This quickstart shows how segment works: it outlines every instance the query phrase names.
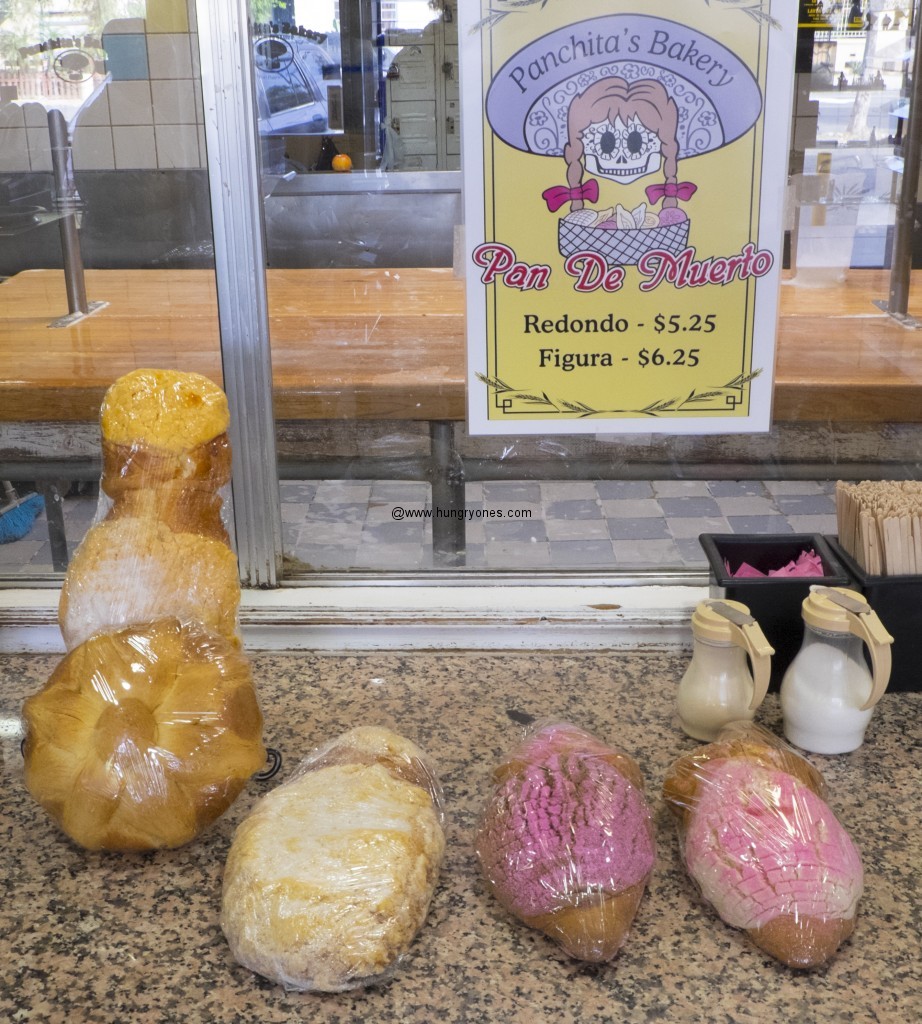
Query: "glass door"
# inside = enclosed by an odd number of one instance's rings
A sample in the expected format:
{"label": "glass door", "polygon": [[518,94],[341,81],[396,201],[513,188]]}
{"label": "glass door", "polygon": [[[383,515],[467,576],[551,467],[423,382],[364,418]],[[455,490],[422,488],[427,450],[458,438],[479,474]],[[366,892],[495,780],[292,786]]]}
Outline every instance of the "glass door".
{"label": "glass door", "polygon": [[[99,403],[107,386],[119,375],[140,367],[163,366],[198,372],[222,382],[202,86],[194,2],[183,0],[111,0],[14,3],[0,4],[0,390],[0,522],[10,527],[0,534],[0,573],[14,581],[59,573],[95,515],[100,471]],[[29,515],[17,511],[28,500]]]}

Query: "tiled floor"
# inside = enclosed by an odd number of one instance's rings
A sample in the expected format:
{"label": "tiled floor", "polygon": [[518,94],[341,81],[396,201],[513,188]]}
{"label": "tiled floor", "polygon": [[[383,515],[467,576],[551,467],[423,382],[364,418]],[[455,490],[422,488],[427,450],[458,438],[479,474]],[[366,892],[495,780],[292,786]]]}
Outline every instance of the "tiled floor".
{"label": "tiled floor", "polygon": [[[836,533],[834,481],[512,481],[467,484],[467,567],[475,570],[704,567],[705,561],[697,536],[701,533]],[[433,568],[430,521],[414,516],[431,508],[429,487],[424,483],[344,480],[281,483],[285,554],[315,569],[378,569],[411,570]],[[44,514],[25,538],[0,546],[0,574],[51,572],[51,554]],[[97,502],[91,494],[65,498],[65,516],[69,542],[75,546],[91,522]]]}

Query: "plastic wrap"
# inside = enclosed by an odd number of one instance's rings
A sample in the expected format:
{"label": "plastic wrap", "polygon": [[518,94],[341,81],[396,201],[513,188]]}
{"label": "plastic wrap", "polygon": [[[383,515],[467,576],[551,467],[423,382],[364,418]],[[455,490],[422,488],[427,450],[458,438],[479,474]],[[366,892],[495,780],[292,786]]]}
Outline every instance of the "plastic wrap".
{"label": "plastic wrap", "polygon": [[663,795],[678,821],[680,844],[685,866],[703,896],[727,924],[744,930],[761,949],[793,968],[812,968],[826,963],[853,931],[858,903],[863,887],[863,869],[857,848],[826,802],[826,788],[820,773],[790,747],[764,729],[749,722],[734,722],[723,728],[716,741],[681,758],[668,770]]}
{"label": "plastic wrap", "polygon": [[100,419],[104,460],[97,520],[79,545],[65,576],[59,608],[59,620],[67,649],[72,649],[93,634],[167,616],[199,622],[229,638],[236,634],[240,590],[238,569],[223,519],[223,491],[230,479],[231,455],[227,434],[229,416],[226,398],[220,388],[202,375],[169,370],[142,369],[121,377],[109,388],[102,403]]}
{"label": "plastic wrap", "polygon": [[69,651],[96,633],[172,615],[184,621],[198,621],[227,638],[236,636],[240,589],[237,560],[228,545],[191,533],[175,533],[155,519],[121,519],[98,523],[89,529],[68,567],[59,602],[59,622],[66,647]]}
{"label": "plastic wrap", "polygon": [[89,849],[140,850],[179,846],[189,841],[225,811],[266,758],[261,739],[262,720],[247,660],[236,645],[196,624],[166,619],[113,632],[98,634],[66,655],[42,690],[25,701],[25,780],[28,790],[73,840]]}
{"label": "plastic wrap", "polygon": [[644,797],[641,772],[633,759],[568,722],[549,721],[533,724],[522,743],[506,757],[493,773],[494,787],[477,830],[476,851],[488,885],[502,906],[529,926],[544,932],[574,958],[599,963],[612,959],[625,942],[655,862],[655,844],[651,811]]}
{"label": "plastic wrap", "polygon": [[[156,441],[138,439],[131,443],[116,443],[103,436],[103,467],[101,481],[102,495],[109,499],[109,506],[104,506],[107,518],[157,518],[175,532],[190,532],[228,543],[228,534],[223,518],[223,488],[229,483],[231,468],[231,449],[226,431],[209,440],[196,443],[193,437],[175,451],[158,448]],[[216,419],[210,429],[216,429],[220,420]]]}
{"label": "plastic wrap", "polygon": [[224,872],[221,924],[235,959],[244,966],[290,990],[335,992],[370,985],[392,977],[424,922],[434,892],[445,845],[443,807],[438,782],[425,754],[411,742],[383,728],[361,727],[349,731],[308,756],[288,781],[265,796],[237,829]]}
{"label": "plastic wrap", "polygon": [[101,483],[101,507],[107,518],[155,519],[178,533],[192,533],[228,543],[228,537],[223,517],[222,489],[229,483],[231,474],[231,451],[228,437],[229,413],[226,397],[220,388],[202,375],[177,371],[142,369],[126,375],[114,383],[105,396],[100,414],[103,460]]}
{"label": "plastic wrap", "polygon": [[248,663],[236,635],[240,590],[237,562],[222,522],[222,490],[230,476],[227,400],[219,387],[200,375],[169,370],[137,370],[117,380],[107,391],[101,411],[104,464],[97,518],[70,562],[59,602],[59,620],[68,655],[42,692],[27,702],[26,782],[31,792],[75,841],[91,848],[130,850],[177,846],[192,839],[232,803],[251,774],[263,766],[262,721]]}

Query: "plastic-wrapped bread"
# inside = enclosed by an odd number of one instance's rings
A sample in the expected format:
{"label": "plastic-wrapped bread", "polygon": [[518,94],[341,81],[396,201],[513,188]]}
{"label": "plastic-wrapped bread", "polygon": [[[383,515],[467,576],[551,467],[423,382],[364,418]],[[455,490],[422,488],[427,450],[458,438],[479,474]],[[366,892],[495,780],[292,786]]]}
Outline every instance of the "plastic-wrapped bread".
{"label": "plastic-wrapped bread", "polygon": [[142,850],[179,846],[191,840],[229,807],[253,773],[265,764],[261,716],[247,659],[233,643],[194,624],[166,619],[94,637],[73,650],[59,665],[42,690],[25,701],[25,780],[28,790],[74,841],[89,849]]}
{"label": "plastic-wrapped bread", "polygon": [[263,764],[262,722],[248,664],[236,634],[240,587],[237,563],[221,519],[221,487],[229,480],[228,409],[222,390],[202,376],[170,370],[140,370],[119,379],[108,389],[101,412],[104,464],[98,521],[88,531],[68,567],[59,604],[59,620],[68,654],[42,691],[26,702],[26,782],[30,792],[76,842],[93,849],[142,850],[182,845],[196,836],[234,801],[252,773]]}
{"label": "plastic-wrapped bread", "polygon": [[685,867],[703,895],[727,924],[744,930],[761,949],[793,968],[813,968],[828,962],[852,932],[863,887],[863,869],[857,848],[826,802],[826,789],[821,775],[806,760],[768,731],[748,722],[734,722],[724,728],[716,741],[679,759],[666,776],[663,795],[677,818]]}
{"label": "plastic-wrapped bread", "polygon": [[610,747],[592,735],[565,721],[534,724],[523,742],[493,772],[494,787],[477,831],[476,849],[485,878],[498,901],[514,916],[551,937],[573,958],[594,962],[610,961],[626,941],[655,862],[655,845],[651,812],[643,793],[643,780],[638,766],[628,755]]}
{"label": "plastic-wrapped bread", "polygon": [[200,623],[230,638],[236,635],[240,589],[237,562],[223,522],[221,488],[230,480],[229,409],[223,390],[202,375],[173,370],[143,369],[122,376],[107,389],[100,416],[104,459],[98,520],[85,535],[67,570],[59,607],[59,620],[66,647],[71,649],[96,633],[169,616]]}
{"label": "plastic-wrapped bread", "polygon": [[240,588],[237,560],[231,548],[220,542],[194,533],[176,533],[157,520],[120,518],[95,524],[84,537],[68,567],[59,602],[58,619],[66,647],[69,651],[96,633],[121,629],[132,624],[171,616],[186,621],[196,621],[230,639],[236,635]]}
{"label": "plastic-wrapped bread", "polygon": [[202,375],[174,370],[141,369],[122,376],[109,388],[102,403],[100,420],[103,454],[102,490],[113,502],[107,518],[153,518],[179,533],[196,533],[227,543],[227,534],[221,516],[222,502],[218,491],[230,480],[231,452],[228,439],[229,413],[226,397],[219,387]]}
{"label": "plastic-wrapped bread", "polygon": [[237,829],[224,872],[221,924],[235,958],[239,963],[288,989],[333,992],[365,986],[390,978],[424,923],[435,888],[445,846],[440,788],[424,753],[411,742],[384,728],[362,727],[351,730],[307,757],[290,780],[264,797]]}

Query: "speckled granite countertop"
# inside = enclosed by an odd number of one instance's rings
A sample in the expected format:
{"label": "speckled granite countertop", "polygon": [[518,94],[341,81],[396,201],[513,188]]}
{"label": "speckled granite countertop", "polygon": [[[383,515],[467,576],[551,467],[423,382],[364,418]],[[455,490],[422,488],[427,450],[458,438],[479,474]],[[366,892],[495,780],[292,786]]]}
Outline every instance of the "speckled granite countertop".
{"label": "speckled granite countertop", "polygon": [[[849,756],[811,758],[828,779],[832,804],[863,852],[867,881],[856,933],[826,970],[800,975],[767,958],[705,908],[679,866],[674,828],[658,792],[671,759],[694,746],[672,722],[673,693],[686,659],[662,654],[450,654],[362,656],[256,655],[254,661],[266,722],[266,740],[285,756],[282,778],[312,746],[356,724],[387,724],[426,747],[438,766],[450,810],[449,849],[429,918],[399,976],[384,988],[339,995],[289,994],[234,963],[218,924],[222,869],[234,828],[260,794],[277,782],[251,784],[229,813],[195,842],[179,850],[146,855],[90,854],[68,841],[24,790],[17,723],[23,699],[43,684],[56,659],[42,656],[0,658],[0,735],[2,742],[0,957],[0,1018],[12,1022],[247,1022],[482,1024],[486,1022],[702,1022],[708,1024],[907,1022],[922,1019],[922,786],[922,694],[887,695],[878,708],[864,747]],[[597,968],[570,961],[549,941],[512,920],[488,896],[478,874],[470,837],[495,761],[523,732],[509,712],[566,717],[632,752],[645,772],[658,824],[658,864],[628,944],[614,963]],[[759,720],[777,730],[780,725],[777,698],[769,697]]]}

